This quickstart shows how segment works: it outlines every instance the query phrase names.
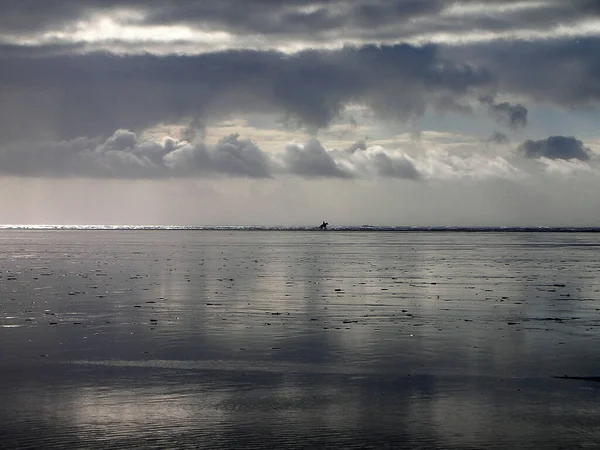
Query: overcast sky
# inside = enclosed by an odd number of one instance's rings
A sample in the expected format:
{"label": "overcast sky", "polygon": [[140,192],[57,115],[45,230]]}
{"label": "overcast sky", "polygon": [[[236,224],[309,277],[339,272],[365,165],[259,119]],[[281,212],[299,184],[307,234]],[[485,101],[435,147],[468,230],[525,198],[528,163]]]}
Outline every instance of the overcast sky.
{"label": "overcast sky", "polygon": [[149,0],[3,0],[0,9],[0,223],[215,225],[219,224],[316,224],[431,225],[537,225],[599,226],[600,220],[600,3],[596,0],[320,0],[181,0],[172,2]]}

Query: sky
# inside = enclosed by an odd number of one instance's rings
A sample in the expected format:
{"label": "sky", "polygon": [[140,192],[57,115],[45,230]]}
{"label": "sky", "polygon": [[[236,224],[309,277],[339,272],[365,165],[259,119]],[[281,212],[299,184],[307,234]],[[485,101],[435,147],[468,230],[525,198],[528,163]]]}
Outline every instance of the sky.
{"label": "sky", "polygon": [[600,222],[600,56],[600,3],[596,0],[320,0],[182,0],[171,2],[151,0],[2,0],[0,12],[0,224],[265,225],[319,225],[324,219],[332,225],[515,226],[598,226]]}

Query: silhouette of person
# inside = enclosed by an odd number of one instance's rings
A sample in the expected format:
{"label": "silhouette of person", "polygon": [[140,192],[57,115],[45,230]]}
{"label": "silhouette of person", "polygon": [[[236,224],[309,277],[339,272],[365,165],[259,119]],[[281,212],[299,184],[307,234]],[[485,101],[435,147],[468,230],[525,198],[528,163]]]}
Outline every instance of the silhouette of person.
{"label": "silhouette of person", "polygon": [[326,230],[327,228],[328,223],[324,221],[323,222],[319,227],[320,230]]}

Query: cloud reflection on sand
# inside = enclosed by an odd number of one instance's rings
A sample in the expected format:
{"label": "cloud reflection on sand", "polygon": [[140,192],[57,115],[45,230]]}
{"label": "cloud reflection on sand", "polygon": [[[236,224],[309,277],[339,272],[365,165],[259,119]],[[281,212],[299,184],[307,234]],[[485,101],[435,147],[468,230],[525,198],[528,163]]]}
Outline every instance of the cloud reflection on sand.
{"label": "cloud reflection on sand", "polygon": [[[597,345],[599,284],[595,275],[600,263],[594,250],[596,234],[437,233],[332,233],[213,231],[13,231],[0,252],[3,296],[0,335],[2,409],[12,448],[26,447],[28,424],[38,423],[37,444],[104,447],[184,446],[201,440],[205,448],[224,448],[237,441],[254,448],[272,448],[275,444],[310,448],[331,444],[349,448],[390,443],[399,448],[430,447],[560,447],[578,429],[577,445],[599,438],[592,422],[600,417],[595,383],[551,378],[562,375],[597,375],[599,364]],[[34,255],[30,260],[10,255]]]}

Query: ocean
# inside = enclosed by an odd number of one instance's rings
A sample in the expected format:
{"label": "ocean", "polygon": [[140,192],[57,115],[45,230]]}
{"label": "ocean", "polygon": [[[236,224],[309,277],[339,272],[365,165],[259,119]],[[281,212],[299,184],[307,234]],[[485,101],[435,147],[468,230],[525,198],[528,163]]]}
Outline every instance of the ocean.
{"label": "ocean", "polygon": [[11,225],[0,228],[0,444],[1,448],[257,448],[442,448],[446,449],[505,448],[594,448],[600,440],[600,235],[597,228],[478,228],[336,227],[320,232],[308,227],[211,227],[35,226]]}

